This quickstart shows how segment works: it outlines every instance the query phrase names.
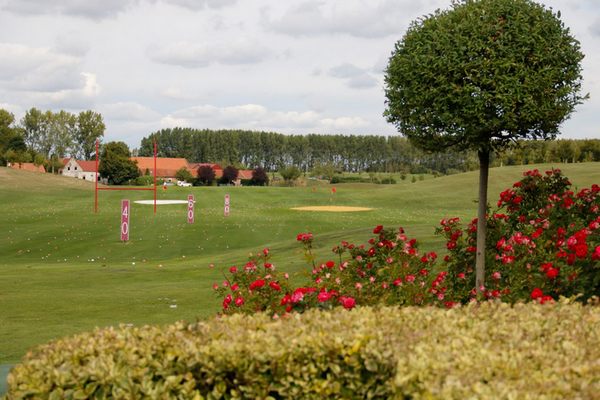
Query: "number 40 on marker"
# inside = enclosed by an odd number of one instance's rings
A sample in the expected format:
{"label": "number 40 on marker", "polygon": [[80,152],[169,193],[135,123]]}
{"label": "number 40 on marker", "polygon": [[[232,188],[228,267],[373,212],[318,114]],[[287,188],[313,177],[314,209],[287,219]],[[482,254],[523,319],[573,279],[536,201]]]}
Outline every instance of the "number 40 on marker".
{"label": "number 40 on marker", "polygon": [[130,204],[129,200],[122,200],[121,205],[121,223],[120,227],[121,241],[125,242],[129,240],[130,212]]}

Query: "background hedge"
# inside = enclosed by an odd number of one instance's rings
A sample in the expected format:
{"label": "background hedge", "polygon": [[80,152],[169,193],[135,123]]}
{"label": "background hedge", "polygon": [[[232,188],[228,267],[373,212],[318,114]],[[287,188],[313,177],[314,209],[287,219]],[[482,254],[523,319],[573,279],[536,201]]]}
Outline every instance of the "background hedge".
{"label": "background hedge", "polygon": [[235,315],[194,324],[178,323],[163,327],[154,326],[107,328],[55,341],[31,351],[8,377],[9,389],[6,399],[35,398],[120,398],[260,399],[373,398],[458,399],[470,398],[518,399],[592,399],[600,397],[600,307],[569,303],[564,300],[556,304],[506,304],[490,303],[447,310],[436,308],[358,308],[351,311],[339,309],[328,312],[314,310],[274,320],[264,315]]}

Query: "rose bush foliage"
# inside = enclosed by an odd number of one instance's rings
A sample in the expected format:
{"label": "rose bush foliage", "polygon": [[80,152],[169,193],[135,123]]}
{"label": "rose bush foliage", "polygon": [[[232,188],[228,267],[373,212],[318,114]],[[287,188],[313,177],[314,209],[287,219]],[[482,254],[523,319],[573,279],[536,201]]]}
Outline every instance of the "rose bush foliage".
{"label": "rose bush foliage", "polygon": [[288,275],[278,272],[269,261],[270,252],[266,248],[240,268],[234,266],[230,268],[223,283],[213,285],[223,302],[223,314],[266,312],[275,317],[312,308],[328,309],[340,306],[350,310],[358,305],[435,305],[449,308],[472,301],[497,300],[512,303],[531,300],[542,303],[555,301],[561,296],[570,297],[575,296],[584,301],[600,293],[600,189],[597,184],[576,193],[571,190],[571,183],[557,168],[542,174],[537,170],[525,172],[523,179],[501,193],[496,208],[488,213],[488,246],[486,250],[486,287],[475,288],[476,218],[464,227],[458,218],[443,219],[435,233],[444,236],[448,253],[440,261],[436,252],[420,252],[416,240],[408,237],[402,228],[391,229],[378,225],[366,244],[356,245],[345,241],[334,247],[332,259],[317,262],[312,250],[313,234],[299,233],[297,239],[304,247],[307,260],[312,267],[310,281],[298,288],[290,284]]}
{"label": "rose bush foliage", "polygon": [[[481,288],[485,298],[498,298],[512,303],[522,300],[531,299],[542,302],[555,300],[560,296],[580,296],[584,300],[600,293],[600,188],[597,184],[574,193],[568,180],[556,169],[541,174],[538,170],[526,171],[522,180],[500,194],[496,210],[488,214],[488,237],[486,253],[486,287]],[[471,221],[464,229],[458,219],[443,219],[437,232],[445,237],[448,251],[443,268],[447,271],[450,284],[449,295],[457,301],[466,302],[476,296],[474,265],[475,264],[476,220]]]}

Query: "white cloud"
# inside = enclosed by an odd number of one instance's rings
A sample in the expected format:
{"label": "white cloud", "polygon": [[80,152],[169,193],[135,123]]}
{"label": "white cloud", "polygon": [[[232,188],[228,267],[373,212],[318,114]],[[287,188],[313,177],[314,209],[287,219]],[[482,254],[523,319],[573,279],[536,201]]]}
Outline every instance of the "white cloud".
{"label": "white cloud", "polygon": [[24,113],[22,107],[19,106],[14,104],[0,102],[0,109],[2,109],[8,111],[14,115],[15,117],[15,121],[18,121],[20,115]]}
{"label": "white cloud", "polygon": [[225,128],[233,128],[271,131],[271,130],[289,133],[307,132],[319,132],[323,130],[352,130],[357,131],[364,127],[369,125],[368,121],[360,117],[328,117],[311,110],[303,111],[280,111],[270,110],[264,106],[255,104],[246,104],[237,106],[219,107],[211,105],[202,105],[179,110],[165,117],[161,121],[162,127],[185,127],[218,129]]}
{"label": "white cloud", "polygon": [[30,16],[33,15],[50,15],[54,14],[88,18],[94,20],[101,20],[113,17],[143,3],[152,3],[161,2],[181,7],[195,11],[207,9],[220,9],[235,4],[238,0],[4,0],[4,4],[0,3],[0,9],[17,14]]}
{"label": "white cloud", "polygon": [[161,116],[159,113],[141,104],[134,102],[119,102],[115,103],[98,105],[98,108],[104,117],[111,120],[120,121],[158,121]]}
{"label": "white cloud", "polygon": [[379,84],[378,80],[369,74],[366,70],[349,63],[345,63],[329,69],[329,75],[331,76],[345,80],[348,86],[355,89],[366,89],[375,87]]}
{"label": "white cloud", "polygon": [[593,36],[600,36],[600,18],[597,18],[592,24],[589,29]]}
{"label": "white cloud", "polygon": [[72,16],[83,17],[91,19],[102,19],[114,16],[126,10],[131,6],[139,3],[139,0],[5,0],[3,9],[17,14],[28,15],[55,14],[60,14]]}
{"label": "white cloud", "polygon": [[269,57],[270,51],[265,47],[259,43],[244,39],[235,41],[218,43],[201,43],[179,42],[166,45],[158,45],[150,46],[146,52],[149,58],[156,62],[169,65],[175,65],[187,68],[199,68],[206,67],[213,64],[232,65],[254,64],[263,61]]}
{"label": "white cloud", "polygon": [[166,3],[175,5],[186,8],[192,10],[202,10],[208,8],[220,9],[235,4],[238,0],[162,0]]}
{"label": "white cloud", "polygon": [[431,11],[433,4],[442,4],[446,2],[439,0],[416,1],[412,0],[331,0],[327,1],[309,0],[291,7],[279,16],[271,19],[266,10],[263,15],[263,23],[269,28],[277,32],[294,36],[311,36],[329,34],[345,34],[357,37],[368,38],[377,38],[401,34],[407,26],[407,16],[418,16],[419,12]]}
{"label": "white cloud", "polygon": [[[382,89],[383,71],[396,41],[400,39],[411,21],[438,8],[450,8],[450,0],[244,0],[0,0],[0,94],[0,100],[15,116],[32,107],[56,110],[63,108],[73,112],[91,108],[103,113],[107,126],[107,140],[124,140],[132,147],[139,146],[139,139],[160,128],[161,124],[216,128],[262,129],[290,133],[396,134],[395,128],[383,118],[385,95]],[[544,4],[562,12],[562,19],[580,41],[586,57],[583,62],[584,90],[592,95],[564,125],[564,137],[597,137],[600,67],[600,8],[597,0],[544,0]]]}
{"label": "white cloud", "polygon": [[55,52],[47,48],[39,48],[7,43],[0,43],[0,54],[2,54],[2,61],[0,65],[0,80],[4,88],[12,90],[48,92],[77,89],[86,83],[85,78],[80,73],[81,63],[81,58]]}
{"label": "white cloud", "polygon": [[92,107],[95,103],[95,99],[101,91],[101,88],[97,81],[96,75],[92,73],[82,72],[81,75],[83,82],[81,87],[48,92],[38,91],[29,91],[24,94],[30,104],[38,104],[53,108],[82,109]]}
{"label": "white cloud", "polygon": [[83,57],[88,52],[92,45],[86,40],[81,37],[82,36],[81,32],[71,31],[66,33],[62,33],[56,37],[54,49],[56,52],[65,54],[77,57]]}

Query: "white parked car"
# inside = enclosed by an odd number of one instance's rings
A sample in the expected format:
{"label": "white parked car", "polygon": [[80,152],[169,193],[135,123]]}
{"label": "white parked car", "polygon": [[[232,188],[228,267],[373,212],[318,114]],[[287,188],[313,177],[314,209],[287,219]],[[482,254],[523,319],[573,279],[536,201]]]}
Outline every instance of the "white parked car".
{"label": "white parked car", "polygon": [[183,181],[177,181],[177,186],[184,187],[191,187],[192,185],[193,184]]}

